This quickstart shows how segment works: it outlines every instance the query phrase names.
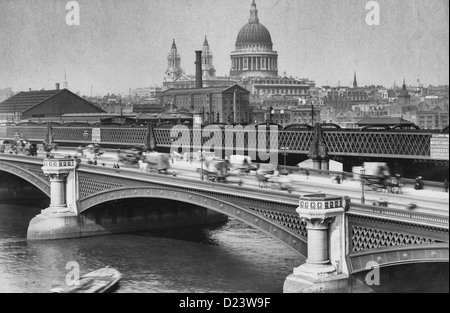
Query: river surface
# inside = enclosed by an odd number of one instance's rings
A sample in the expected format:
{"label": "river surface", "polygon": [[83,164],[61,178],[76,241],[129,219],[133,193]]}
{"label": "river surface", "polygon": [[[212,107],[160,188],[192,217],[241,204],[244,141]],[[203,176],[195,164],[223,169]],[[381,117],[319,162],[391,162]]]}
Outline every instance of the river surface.
{"label": "river surface", "polygon": [[30,220],[46,207],[48,198],[37,199],[0,201],[0,292],[37,293],[49,292],[52,287],[65,286],[65,278],[74,267],[66,268],[67,263],[73,261],[78,262],[81,274],[106,266],[117,268],[123,275],[118,292],[132,292],[159,293],[182,292],[195,293],[200,292],[275,293],[282,293],[285,278],[292,273],[293,268],[303,263],[303,259],[283,244],[252,228],[236,220],[230,220],[225,224],[203,228],[184,229],[173,231],[132,233],[74,239],[37,242],[26,241],[26,231]]}

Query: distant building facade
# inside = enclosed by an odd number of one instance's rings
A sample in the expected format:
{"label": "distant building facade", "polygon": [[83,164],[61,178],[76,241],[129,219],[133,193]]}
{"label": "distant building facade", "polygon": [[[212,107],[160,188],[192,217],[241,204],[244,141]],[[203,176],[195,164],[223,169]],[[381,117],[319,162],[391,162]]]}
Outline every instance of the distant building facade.
{"label": "distant building facade", "polygon": [[438,110],[430,111],[423,111],[421,110],[416,113],[417,117],[416,122],[418,126],[422,129],[442,129],[449,125],[449,111],[442,111]]}
{"label": "distant building facade", "polygon": [[197,114],[201,114],[204,122],[239,123],[248,123],[251,119],[251,113],[249,103],[249,91],[238,85],[234,85],[229,87],[210,87],[200,88],[178,89],[173,88],[162,92],[160,95],[160,106],[169,108],[168,112],[185,112]]}

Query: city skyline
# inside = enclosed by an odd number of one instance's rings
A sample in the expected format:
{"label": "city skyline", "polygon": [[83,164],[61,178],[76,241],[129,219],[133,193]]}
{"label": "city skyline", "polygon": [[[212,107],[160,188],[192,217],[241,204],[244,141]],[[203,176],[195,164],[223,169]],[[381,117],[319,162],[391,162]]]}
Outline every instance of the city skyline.
{"label": "city skyline", "polygon": [[[66,71],[69,88],[84,95],[97,94],[115,93],[128,94],[128,90],[153,85],[162,85],[169,50],[174,38],[181,57],[181,65],[187,74],[195,74],[195,50],[200,50],[206,35],[214,56],[214,64],[218,76],[230,75],[230,57],[238,32],[248,21],[251,1],[233,0],[136,0],[132,3],[121,1],[80,0],[80,25],[66,25],[66,15],[70,12],[66,8],[67,1],[34,1],[20,0],[0,2],[0,40],[3,52],[0,62],[0,88],[12,87],[14,91],[33,89],[54,89],[56,83],[63,83]],[[391,87],[395,81],[399,87],[405,78],[407,85],[415,85],[418,78],[425,86],[448,84],[449,50],[448,1],[442,0],[413,1],[409,0],[380,1],[380,26],[366,24],[366,15],[371,11],[366,9],[366,1],[348,0],[339,1],[257,0],[260,22],[270,31],[274,49],[279,55],[279,74],[313,80],[317,86],[338,84],[351,86],[355,70],[359,86],[371,84]]]}

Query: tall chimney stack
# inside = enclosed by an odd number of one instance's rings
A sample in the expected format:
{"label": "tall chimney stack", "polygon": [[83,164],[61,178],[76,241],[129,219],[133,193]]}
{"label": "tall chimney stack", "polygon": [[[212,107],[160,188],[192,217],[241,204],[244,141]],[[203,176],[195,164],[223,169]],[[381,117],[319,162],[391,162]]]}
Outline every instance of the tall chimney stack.
{"label": "tall chimney stack", "polygon": [[196,63],[195,61],[196,67],[196,88],[202,88],[202,64],[201,62],[202,50],[197,50],[199,51],[195,51],[196,55]]}
{"label": "tall chimney stack", "polygon": [[56,90],[59,90],[60,88],[60,84],[58,83],[54,84],[56,85]]}

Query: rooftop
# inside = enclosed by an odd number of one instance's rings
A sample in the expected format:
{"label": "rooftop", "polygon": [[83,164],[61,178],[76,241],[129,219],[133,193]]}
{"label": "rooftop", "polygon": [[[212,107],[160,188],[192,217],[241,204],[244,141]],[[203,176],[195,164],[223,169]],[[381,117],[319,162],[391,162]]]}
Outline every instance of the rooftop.
{"label": "rooftop", "polygon": [[20,92],[13,96],[7,99],[0,103],[0,112],[22,112],[48,99],[65,90],[64,88],[60,90],[44,90],[38,91]]}
{"label": "rooftop", "polygon": [[378,125],[385,126],[383,125],[389,126],[393,126],[401,124],[409,125],[413,124],[413,123],[402,118],[397,118],[379,117],[375,117],[373,118],[366,118],[362,120],[357,122],[357,125],[360,126],[374,125]]}

